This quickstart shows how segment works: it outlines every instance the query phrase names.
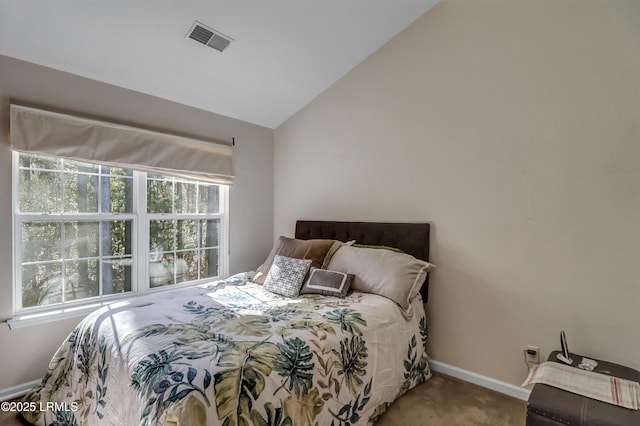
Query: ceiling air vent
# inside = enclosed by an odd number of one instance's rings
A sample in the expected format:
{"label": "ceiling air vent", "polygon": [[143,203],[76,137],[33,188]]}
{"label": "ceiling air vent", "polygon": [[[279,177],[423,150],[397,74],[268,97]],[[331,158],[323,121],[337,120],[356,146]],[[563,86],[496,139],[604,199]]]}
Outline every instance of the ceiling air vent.
{"label": "ceiling air vent", "polygon": [[211,28],[206,26],[196,20],[187,35],[190,38],[221,52],[225,50],[233,40],[229,37]]}

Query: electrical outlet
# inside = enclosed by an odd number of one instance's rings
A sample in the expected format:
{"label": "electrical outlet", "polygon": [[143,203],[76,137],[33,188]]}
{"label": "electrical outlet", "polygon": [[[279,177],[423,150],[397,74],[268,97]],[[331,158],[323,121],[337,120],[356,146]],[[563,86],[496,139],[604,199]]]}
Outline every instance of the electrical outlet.
{"label": "electrical outlet", "polygon": [[540,363],[540,351],[539,347],[528,345],[527,346],[525,351],[526,361],[528,362],[538,364]]}

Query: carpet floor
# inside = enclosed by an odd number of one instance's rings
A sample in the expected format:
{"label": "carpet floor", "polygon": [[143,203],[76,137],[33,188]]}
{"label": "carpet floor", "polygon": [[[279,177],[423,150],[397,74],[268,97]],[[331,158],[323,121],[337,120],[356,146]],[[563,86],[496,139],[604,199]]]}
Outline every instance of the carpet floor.
{"label": "carpet floor", "polygon": [[[505,395],[446,375],[435,373],[430,380],[408,392],[392,404],[375,426],[513,426],[524,426],[526,414],[526,402]],[[15,413],[0,412],[0,426],[21,426],[28,425],[20,416]]]}
{"label": "carpet floor", "polygon": [[526,402],[483,387],[442,374],[434,373],[432,378],[425,383],[411,390],[393,403],[376,424],[376,426],[516,426],[524,426],[526,419]]}

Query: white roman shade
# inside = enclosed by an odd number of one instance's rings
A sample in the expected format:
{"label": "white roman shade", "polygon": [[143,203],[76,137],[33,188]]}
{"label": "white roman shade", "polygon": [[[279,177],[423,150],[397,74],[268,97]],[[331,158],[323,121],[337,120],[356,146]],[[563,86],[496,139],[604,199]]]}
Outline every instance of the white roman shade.
{"label": "white roman shade", "polygon": [[112,123],[84,118],[12,104],[10,108],[10,130],[11,150],[25,152],[50,154],[73,160],[90,162],[213,183],[231,184],[234,178],[233,155],[233,147],[223,143],[209,142]]}

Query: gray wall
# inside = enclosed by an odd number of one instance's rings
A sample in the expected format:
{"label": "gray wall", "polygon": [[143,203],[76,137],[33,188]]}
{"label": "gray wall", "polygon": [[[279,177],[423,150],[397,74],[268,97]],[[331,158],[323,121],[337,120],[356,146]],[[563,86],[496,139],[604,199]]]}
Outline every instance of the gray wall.
{"label": "gray wall", "polygon": [[[0,321],[12,317],[12,273],[11,155],[8,146],[8,108],[10,100],[23,102],[54,110],[65,111],[202,138],[230,141],[233,136],[236,141],[235,159],[236,179],[230,191],[230,273],[254,269],[263,261],[273,244],[273,130],[228,118],[157,98],[0,55],[0,272]],[[71,319],[9,331],[7,324],[0,324],[0,365],[4,366],[0,375],[0,391],[41,377],[56,349],[79,320]]]}
{"label": "gray wall", "polygon": [[566,329],[571,350],[640,368],[640,337],[637,318],[640,311],[640,27],[640,2],[587,0],[444,0],[276,130],[275,167],[275,235],[290,234],[297,218],[433,222],[432,259],[438,265],[429,282],[430,356],[440,361],[519,386],[527,373],[522,352],[527,344],[540,346],[544,356],[559,346],[559,330]]}

